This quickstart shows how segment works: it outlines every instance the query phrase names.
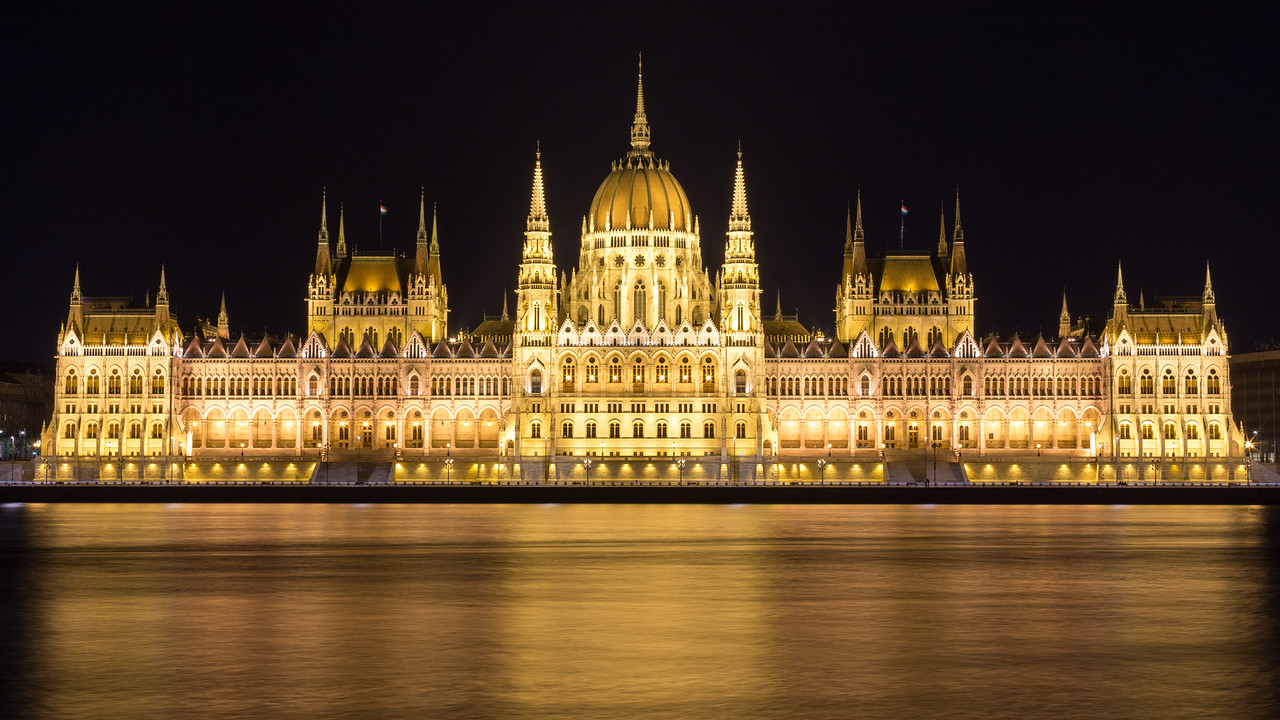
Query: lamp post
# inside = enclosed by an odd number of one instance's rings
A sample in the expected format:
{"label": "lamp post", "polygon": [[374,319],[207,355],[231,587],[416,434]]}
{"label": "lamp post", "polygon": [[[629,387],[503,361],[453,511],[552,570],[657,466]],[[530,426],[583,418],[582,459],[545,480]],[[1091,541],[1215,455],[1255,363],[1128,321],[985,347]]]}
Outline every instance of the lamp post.
{"label": "lamp post", "polygon": [[447,476],[447,482],[451,482],[451,472],[453,465],[453,460],[450,455],[451,449],[451,443],[446,442],[446,456],[445,465]]}
{"label": "lamp post", "polygon": [[592,463],[592,459],[589,457],[585,457],[583,461],[586,479],[586,483],[590,485],[590,470]]}
{"label": "lamp post", "polygon": [[679,485],[683,487],[683,473],[685,466],[686,462],[685,458],[681,457],[676,460],[676,464],[679,470]]}
{"label": "lamp post", "polygon": [[827,458],[820,458],[817,463],[820,469],[820,484],[825,484],[825,468],[828,462]]}

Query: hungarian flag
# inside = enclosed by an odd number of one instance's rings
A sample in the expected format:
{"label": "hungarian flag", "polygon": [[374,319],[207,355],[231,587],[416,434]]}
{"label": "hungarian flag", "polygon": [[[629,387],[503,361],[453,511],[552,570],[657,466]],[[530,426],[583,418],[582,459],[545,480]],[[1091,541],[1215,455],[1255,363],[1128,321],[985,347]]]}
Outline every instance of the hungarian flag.
{"label": "hungarian flag", "polygon": [[[901,212],[904,216],[908,214],[908,208],[905,204],[901,204]],[[384,208],[384,212],[385,214],[385,210]]]}
{"label": "hungarian flag", "polygon": [[[387,213],[387,209],[385,205],[384,204],[380,204],[380,214],[385,216]],[[905,212],[905,205],[904,207],[904,214]]]}

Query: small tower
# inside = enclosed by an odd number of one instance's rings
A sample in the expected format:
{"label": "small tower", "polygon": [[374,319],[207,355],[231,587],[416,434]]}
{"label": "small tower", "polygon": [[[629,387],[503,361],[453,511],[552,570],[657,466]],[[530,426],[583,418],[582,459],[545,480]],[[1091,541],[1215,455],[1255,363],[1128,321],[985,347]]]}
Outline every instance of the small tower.
{"label": "small tower", "polygon": [[955,217],[950,254],[950,259],[946,282],[946,288],[948,307],[948,322],[950,338],[954,339],[966,331],[973,333],[973,320],[976,300],[972,275],[968,272],[963,229],[961,219],[959,190],[957,185],[955,205]]}
{"label": "small tower", "polygon": [[1203,328],[1202,333],[1207,334],[1210,329],[1217,328],[1219,324],[1218,318],[1216,312],[1216,299],[1212,284],[1209,264],[1206,263],[1205,285],[1203,290],[1202,299],[1202,309],[1203,317],[1202,322]]}
{"label": "small tower", "polygon": [[1117,285],[1114,293],[1113,302],[1112,318],[1115,324],[1114,330],[1117,334],[1127,323],[1127,316],[1129,307],[1123,281],[1122,265],[1118,263],[1117,270]]}
{"label": "small tower", "polygon": [[308,328],[330,338],[333,320],[332,308],[335,297],[336,283],[333,258],[330,248],[330,238],[327,226],[327,193],[323,193],[320,227],[318,233],[316,255],[314,268],[308,283]]}
{"label": "small tower", "polygon": [[440,267],[437,210],[433,204],[432,230],[428,237],[425,220],[425,191],[421,189],[418,227],[415,246],[414,267],[409,279],[408,300],[411,327],[428,343],[436,343],[448,335],[447,324],[448,305],[447,298],[447,289],[444,284]]}
{"label": "small tower", "polygon": [[79,268],[77,263],[75,269],[73,287],[70,296],[69,311],[65,329],[68,333],[74,331],[83,343],[84,322],[83,317],[83,298],[80,286]]}
{"label": "small tower", "polygon": [[167,341],[169,338],[170,321],[169,298],[167,291],[165,272],[162,265],[160,276],[159,286],[156,297],[155,306],[155,315],[153,332],[158,331],[163,334]]}
{"label": "small tower", "polygon": [[945,233],[945,208],[940,208],[940,229],[937,252],[939,258],[946,258],[949,252],[948,245]]}
{"label": "small tower", "polygon": [[226,307],[225,295],[225,291],[222,292],[221,304],[217,322],[217,337],[224,339],[229,339],[229,320]]}
{"label": "small tower", "polygon": [[851,223],[847,208],[846,217],[845,260],[841,281],[836,294],[837,338],[847,344],[855,341],[862,331],[870,329],[872,317],[873,284],[867,263],[862,216],[860,190],[859,188],[856,201],[856,212]]}
{"label": "small tower", "polygon": [[336,256],[340,259],[345,259],[348,255],[347,246],[345,238],[344,215],[344,207],[340,203],[340,215],[338,236],[338,240],[336,248]]}
{"label": "small tower", "polygon": [[1059,319],[1059,327],[1058,336],[1060,340],[1071,336],[1071,321],[1068,309],[1066,293],[1064,288],[1061,311]]}

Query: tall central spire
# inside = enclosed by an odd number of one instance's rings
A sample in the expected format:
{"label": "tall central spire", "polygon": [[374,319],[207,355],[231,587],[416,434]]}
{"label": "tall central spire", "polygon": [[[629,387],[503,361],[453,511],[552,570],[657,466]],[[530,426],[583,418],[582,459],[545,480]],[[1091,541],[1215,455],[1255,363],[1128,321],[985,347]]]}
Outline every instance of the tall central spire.
{"label": "tall central spire", "polygon": [[645,112],[643,86],[642,57],[640,55],[638,63],[638,76],[636,110],[631,131],[631,151],[627,154],[631,156],[650,156],[650,131]]}
{"label": "tall central spire", "polygon": [[729,219],[729,232],[750,231],[751,223],[747,203],[742,157],[741,144],[739,143],[730,218]]}
{"label": "tall central spire", "polygon": [[549,232],[549,220],[547,215],[542,171],[540,157],[540,141],[536,148],[530,212],[527,221],[527,231]]}

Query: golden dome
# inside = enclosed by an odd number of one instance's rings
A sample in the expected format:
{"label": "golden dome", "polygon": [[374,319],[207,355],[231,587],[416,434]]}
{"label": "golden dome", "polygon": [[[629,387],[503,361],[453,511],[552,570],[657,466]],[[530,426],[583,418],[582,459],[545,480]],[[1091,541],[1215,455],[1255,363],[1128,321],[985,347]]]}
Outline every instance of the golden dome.
{"label": "golden dome", "polygon": [[595,231],[626,229],[628,213],[631,228],[649,229],[652,211],[652,229],[692,232],[692,213],[688,198],[679,183],[662,162],[646,158],[629,158],[618,165],[602,183],[594,196],[589,213]]}

